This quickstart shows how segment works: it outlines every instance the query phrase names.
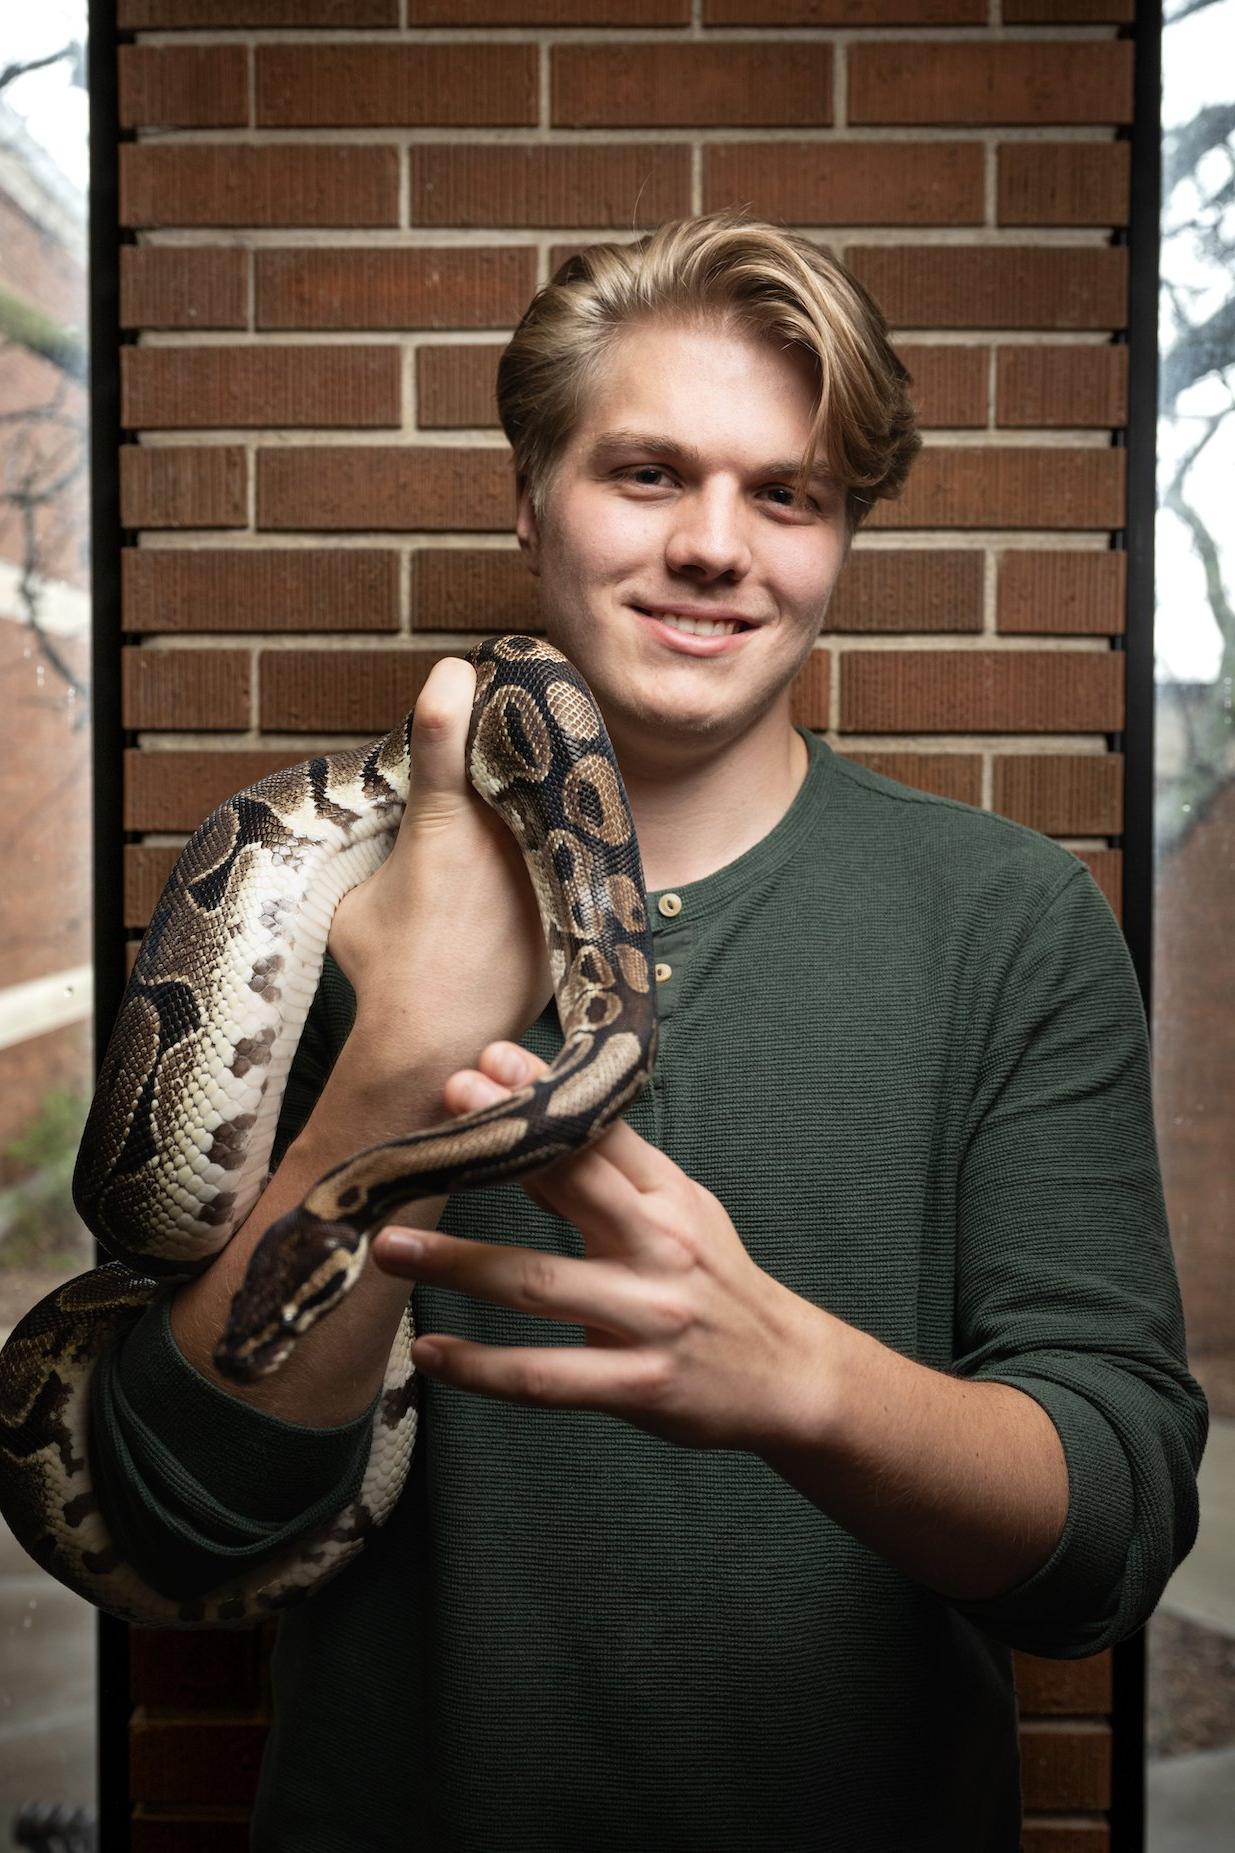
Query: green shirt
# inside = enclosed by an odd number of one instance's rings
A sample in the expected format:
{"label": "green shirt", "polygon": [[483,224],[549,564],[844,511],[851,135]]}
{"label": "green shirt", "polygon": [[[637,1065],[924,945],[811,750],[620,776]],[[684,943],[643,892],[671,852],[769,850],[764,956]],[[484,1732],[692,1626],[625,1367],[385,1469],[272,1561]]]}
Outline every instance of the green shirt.
{"label": "green shirt", "polygon": [[[1015,1853],[1021,1812],[1011,1648],[1065,1658],[1095,1653],[1141,1626],[1194,1538],[1207,1406],[1190,1373],[1155,1146],[1145,1014],[1120,928],[1084,864],[1037,832],[865,771],[807,733],[811,765],[790,810],[760,843],[712,875],[680,888],[681,912],[664,918],[652,897],[661,1035],[654,1081],[624,1117],[722,1202],[757,1264],[797,1293],[921,1363],[959,1376],[1014,1384],[1043,1405],[1061,1433],[1071,1483],[1067,1526],[1048,1564],[997,1600],[949,1601],[887,1564],[746,1451],[682,1449],[598,1412],[535,1409],[422,1381],[421,1427],[408,1484],[390,1521],[355,1564],[281,1621],[273,1663],[274,1713],[253,1833],[259,1853],[753,1853]],[[369,1423],[316,1431],[254,1413],[205,1382],[178,1353],[160,1301],[98,1375],[105,1509],[138,1568],[172,1594],[201,1592],[297,1519],[347,1495],[363,1469]],[[442,1229],[581,1256],[581,1234],[512,1185],[450,1199]],[[416,1287],[416,1325],[496,1345],[582,1344],[585,1334],[443,1289]],[[350,1027],[352,998],[328,963],[285,1101],[283,1141],[300,1125]],[[169,1456],[197,1487],[172,1530],[154,1512]],[[552,1006],[524,1040],[548,1060],[562,1041]]]}

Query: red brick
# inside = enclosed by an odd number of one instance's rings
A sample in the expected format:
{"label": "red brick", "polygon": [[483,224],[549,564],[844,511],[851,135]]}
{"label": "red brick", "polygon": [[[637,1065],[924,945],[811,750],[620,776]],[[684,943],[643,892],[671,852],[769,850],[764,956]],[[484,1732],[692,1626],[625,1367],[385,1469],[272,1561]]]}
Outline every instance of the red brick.
{"label": "red brick", "polygon": [[1053,124],[1128,123],[1132,115],[1133,46],[1131,41],[1005,42],[933,43],[916,41],[851,43],[848,60],[848,120],[853,124]]}
{"label": "red brick", "polygon": [[1127,554],[1120,550],[1008,550],[1003,553],[999,562],[996,628],[1006,634],[1122,634],[1125,627]]}
{"label": "red brick", "polygon": [[388,631],[399,629],[399,559],[395,551],[314,548],[308,549],[125,548],[121,551],[123,628],[126,633]]}
{"label": "red brick", "polygon": [[306,753],[298,747],[260,750],[167,750],[127,749],[124,754],[124,829],[129,831],[192,832],[216,806],[272,771],[303,763]]}
{"label": "red brick", "polygon": [[825,126],[832,122],[832,47],[826,43],[800,42],[789,44],[729,40],[723,43],[575,44],[551,48],[551,121],[554,127]]}
{"label": "red brick", "polygon": [[1104,1714],[1109,1713],[1112,1702],[1112,1657],[1109,1650],[1082,1660],[1062,1661],[1044,1658],[1019,1651],[1014,1654],[1015,1686],[1022,1715],[1049,1714],[1063,1715]]}
{"label": "red brick", "polygon": [[247,325],[248,252],[240,249],[178,246],[124,245],[120,247],[120,321],[122,327],[240,329]]}
{"label": "red brick", "polygon": [[978,807],[981,802],[982,764],[980,756],[971,754],[858,751],[846,746],[841,756],[909,787]]}
{"label": "red brick", "polygon": [[250,1853],[249,1813],[227,1814],[212,1810],[195,1815],[187,1809],[153,1811],[139,1806],[134,1812],[129,1828],[129,1853]]}
{"label": "red brick", "polygon": [[212,127],[241,127],[249,123],[248,54],[244,45],[176,46],[120,45],[117,52],[119,122],[122,129],[143,126]]}
{"label": "red brick", "polygon": [[998,247],[897,245],[849,248],[844,260],[876,298],[892,325],[902,328],[922,327],[1122,330],[1127,320],[1127,247],[1070,248],[1039,246]]}
{"label": "red brick", "polygon": [[4,254],[4,268],[7,279],[22,279],[22,291],[51,317],[69,324],[84,319],[87,286],[85,264],[87,254],[84,239],[74,239],[72,249],[63,247],[20,208],[14,200],[0,190],[0,249]]}
{"label": "red brick", "polygon": [[416,145],[409,149],[413,225],[543,227],[587,226],[649,229],[664,219],[690,212],[690,149],[684,145],[651,144],[636,145]]}
{"label": "red brick", "polygon": [[[1215,783],[1206,802],[1177,782],[1178,773],[1196,766],[1190,754],[1179,766],[1191,728],[1213,726],[1225,713],[1219,688],[1158,688],[1158,766],[1175,763],[1179,771],[1160,787],[1161,797],[1170,796],[1172,849],[1159,857],[1154,888],[1154,1086],[1166,1202],[1182,1285],[1192,1370],[1219,1405],[1215,1413],[1234,1414],[1235,1299],[1232,1295],[1230,1241],[1232,1190],[1230,1135],[1235,1101],[1231,997],[1235,995],[1235,855],[1235,780]],[[1159,1651],[1168,1651],[1173,1630],[1150,1647],[1151,1675],[1170,1677],[1170,1662],[1155,1664]],[[1180,830],[1179,802],[1192,801],[1187,830]],[[1194,1642],[1186,1635],[1179,1647],[1187,1654]]]}
{"label": "red brick", "polygon": [[876,502],[868,521],[870,529],[919,527],[970,528],[1115,528],[1125,520],[1125,450],[1113,448],[1048,448],[981,446],[925,446],[914,461],[903,494],[898,500]]}
{"label": "red brick", "polygon": [[996,424],[1007,427],[1120,427],[1127,421],[1128,348],[1126,344],[1096,346],[1000,346],[997,351]]}
{"label": "red brick", "polygon": [[472,344],[419,348],[416,358],[416,388],[417,422],[421,429],[495,427],[499,425],[496,401],[496,371],[504,343],[477,345]]}
{"label": "red brick", "polygon": [[[267,1644],[262,1630],[172,1630],[135,1628],[129,1641],[129,1696],[133,1703],[169,1708],[201,1705],[256,1708],[261,1698],[261,1661]],[[138,855],[177,859],[178,849],[138,850]],[[151,898],[156,902],[162,883]]]}
{"label": "red brick", "polygon": [[216,347],[128,346],[121,349],[122,421],[128,428],[353,427],[398,427],[401,421],[401,352],[396,346],[311,346],[229,345]]}
{"label": "red brick", "polygon": [[1130,210],[1131,141],[1049,143],[1036,140],[1000,144],[997,151],[997,223],[1003,225],[1080,226],[1122,226],[1128,223]]}
{"label": "red brick", "polygon": [[1002,0],[1002,18],[1005,25],[1048,24],[1131,23],[1135,16],[1135,0]]}
{"label": "red brick", "polygon": [[510,26],[544,25],[621,26],[684,26],[690,23],[690,0],[408,0],[408,26],[439,25],[453,27],[485,25]]}
{"label": "red brick", "polygon": [[1021,1830],[1020,1853],[1110,1853],[1109,1826],[1104,1818],[1071,1816],[1061,1820],[1025,1818]]}
{"label": "red brick", "polygon": [[405,648],[347,652],[310,650],[263,652],[261,659],[261,727],[272,730],[304,732],[384,733],[393,728],[413,705],[431,668],[444,652],[438,650]]}
{"label": "red brick", "polygon": [[348,531],[447,529],[510,531],[514,516],[514,485],[509,449],[494,447],[333,446],[325,447],[279,447],[258,451],[257,489],[258,525],[262,529]]}
{"label": "red brick", "polygon": [[[39,578],[63,579],[83,590],[89,584],[85,543],[89,498],[87,433],[90,411],[85,383],[69,377],[47,359],[0,332],[0,555],[27,560]],[[6,252],[0,245],[0,291],[4,290]],[[85,291],[79,299],[79,319],[86,317]],[[24,534],[25,508],[30,510],[30,535]],[[4,705],[10,693],[0,677]],[[6,296],[6,306],[11,305],[21,297]]]}
{"label": "red brick", "polygon": [[1075,850],[1071,851],[1089,870],[1108,903],[1117,921],[1122,923],[1123,863],[1124,859],[1122,850],[1103,849],[1099,850]]}
{"label": "red brick", "polygon": [[899,633],[928,632],[935,633],[980,632],[983,624],[984,558],[979,550],[871,548],[857,544],[850,555],[827,610],[826,629],[831,632]]}
{"label": "red brick", "polygon": [[1058,1811],[1100,1809],[1110,1804],[1111,1733],[1108,1725],[1096,1723],[1059,1724],[1050,1722],[1031,1721],[1021,1724],[1022,1789],[1025,1809]]}
{"label": "red brick", "polygon": [[925,26],[986,24],[988,16],[987,0],[703,0],[703,23],[708,26],[762,25],[871,27],[920,24]]}
{"label": "red brick", "polygon": [[412,629],[416,632],[444,631],[485,633],[496,629],[536,633],[543,629],[538,602],[538,585],[517,547],[487,549],[419,549],[413,554],[411,587]]}
{"label": "red brick", "polygon": [[388,248],[280,249],[255,252],[256,324],[258,328],[332,329],[375,328],[400,330],[515,326],[536,287],[535,252],[529,248],[427,248]]}
{"label": "red brick", "polygon": [[120,496],[122,525],[129,528],[215,528],[244,527],[247,523],[247,463],[243,448],[230,446],[176,447],[127,444],[120,449]]}
{"label": "red brick", "polygon": [[977,345],[899,346],[898,353],[912,376],[911,396],[920,424],[924,427],[966,428],[986,426],[990,348]]}
{"label": "red brick", "polygon": [[334,42],[324,45],[267,44],[256,49],[256,123],[263,127],[316,127],[399,125],[424,126],[534,126],[538,119],[538,48],[532,43],[403,44]]}
{"label": "red brick", "polygon": [[287,146],[230,143],[223,145],[121,145],[120,150],[120,224],[127,226],[310,226],[333,227],[394,226],[398,223],[398,152],[394,147],[298,144]]}
{"label": "red brick", "polygon": [[830,693],[831,653],[825,649],[815,648],[811,653],[793,681],[790,692],[790,719],[794,725],[820,730],[828,727]]}
{"label": "red brick", "polygon": [[258,1770],[268,1728],[266,1720],[243,1716],[153,1717],[141,1706],[134,1713],[130,1723],[130,1791],[134,1800],[148,1803],[207,1802],[217,1805],[248,1803],[255,1797]]}
{"label": "red brick", "polygon": [[738,199],[749,201],[755,214],[801,225],[980,225],[984,216],[984,151],[977,142],[829,142],[765,142],[705,145],[703,149],[703,211],[718,211]]}
{"label": "red brick", "polygon": [[997,813],[1043,833],[1063,837],[1117,835],[1123,831],[1124,760],[1121,754],[1108,752],[1099,754],[1001,754],[994,758],[992,807]]}
{"label": "red brick", "polygon": [[1124,658],[1112,652],[925,650],[908,651],[845,651],[841,664],[841,728],[847,732],[882,733],[1029,733],[1117,731],[1124,720]]}
{"label": "red brick", "polygon": [[130,647],[121,652],[122,686],[122,723],[126,728],[154,730],[245,730],[250,724],[252,665],[249,652],[236,650],[159,650]]}
{"label": "red brick", "polygon": [[554,278],[569,257],[576,257],[580,251],[589,251],[595,243],[623,245],[634,245],[637,236],[632,232],[628,238],[618,238],[607,232],[602,241],[588,238],[566,239],[555,239],[549,246],[548,274]]}
{"label": "red brick", "polygon": [[[136,845],[125,845],[123,855],[123,923],[126,928],[145,928],[160,897],[180,852],[179,847]],[[166,1703],[153,1694],[159,1689],[148,1690],[133,1688],[133,1698],[144,1698],[151,1703]],[[205,1638],[231,1639],[230,1633]]]}
{"label": "red brick", "polygon": [[[38,648],[29,625],[12,617],[0,621],[0,679],[9,745],[0,758],[0,815],[4,816],[5,879],[0,888],[0,988],[90,962],[90,810],[91,759],[89,726],[76,725],[88,700],[67,700],[67,687]],[[81,688],[89,687],[92,639],[81,635],[53,636],[50,643]],[[5,1104],[0,1100],[0,1182],[4,1172]],[[0,1070],[0,1090],[5,1083],[14,1058]],[[26,1111],[14,1101],[13,1112]]]}
{"label": "red brick", "polygon": [[118,0],[117,23],[121,30],[251,27],[333,28],[397,27],[399,0]]}

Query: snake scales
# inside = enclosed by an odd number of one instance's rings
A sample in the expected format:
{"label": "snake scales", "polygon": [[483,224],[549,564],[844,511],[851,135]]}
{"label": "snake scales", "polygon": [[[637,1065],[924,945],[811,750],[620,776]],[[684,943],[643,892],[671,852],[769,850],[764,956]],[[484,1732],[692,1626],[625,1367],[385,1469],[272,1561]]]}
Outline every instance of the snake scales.
{"label": "snake scales", "polygon": [[[410,1468],[417,1421],[411,1300],[388,1360],[363,1481],[354,1503],[237,1578],[190,1602],[161,1594],[121,1555],[100,1509],[90,1469],[90,1386],[97,1359],[169,1284],[201,1273],[245,1220],[265,1186],[285,1081],[319,980],[334,906],[388,854],[409,796],[411,716],[382,740],[269,775],[218,807],[186,844],[150,920],[111,1035],[77,1161],[73,1194],[81,1217],[116,1260],[64,1283],[23,1317],[0,1352],[0,1508],[21,1544],[45,1569],[94,1604],[132,1622],[181,1626],[242,1625],[298,1601],[346,1566],[393,1508]],[[593,1141],[649,1079],[656,1043],[654,968],[640,857],[623,783],[602,719],[580,674],[547,641],[514,634],[484,641],[468,654],[478,676],[466,750],[467,777],[515,834],[537,897],[564,1041],[548,1073],[495,1105],[362,1152],[331,1170],[255,1248],[214,1361],[237,1382],[277,1369],[301,1335],[346,1293],[361,1271],[372,1234],[407,1200],[515,1179]]]}

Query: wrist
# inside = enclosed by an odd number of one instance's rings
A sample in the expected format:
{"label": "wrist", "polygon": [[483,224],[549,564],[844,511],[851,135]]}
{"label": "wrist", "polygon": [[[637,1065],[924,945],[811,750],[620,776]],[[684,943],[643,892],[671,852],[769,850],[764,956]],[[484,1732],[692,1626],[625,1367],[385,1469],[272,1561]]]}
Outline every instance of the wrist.
{"label": "wrist", "polygon": [[859,1362],[851,1343],[866,1336],[815,1304],[790,1293],[791,1307],[787,1321],[782,1365],[777,1375],[783,1391],[772,1414],[767,1443],[757,1451],[770,1466],[800,1458],[817,1461],[838,1445],[843,1432],[846,1393]]}

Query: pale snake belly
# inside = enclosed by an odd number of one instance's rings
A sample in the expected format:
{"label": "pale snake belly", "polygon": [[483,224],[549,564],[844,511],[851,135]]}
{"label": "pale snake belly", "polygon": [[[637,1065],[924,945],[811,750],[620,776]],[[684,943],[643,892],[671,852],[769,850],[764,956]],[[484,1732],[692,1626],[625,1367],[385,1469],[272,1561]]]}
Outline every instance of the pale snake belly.
{"label": "pale snake belly", "polygon": [[[112,1031],[78,1157],[73,1194],[81,1218],[116,1260],[64,1283],[22,1318],[0,1352],[0,1510],[31,1557],[90,1602],[131,1622],[175,1626],[243,1625],[302,1600],[348,1564],[392,1511],[410,1469],[417,1423],[411,1299],[387,1362],[361,1487],[351,1503],[265,1560],[191,1601],[161,1594],[120,1553],[101,1510],[90,1465],[90,1389],[98,1357],[141,1316],[155,1295],[204,1270],[246,1219],[265,1187],[287,1077],[321,973],[332,914],[342,896],[373,872],[390,850],[409,797],[411,715],[373,746],[322,756],[264,778],[215,809],[184,847],[149,923]],[[537,899],[564,1043],[546,1074],[497,1104],[366,1150],[334,1168],[255,1248],[214,1362],[239,1383],[278,1368],[302,1334],[355,1284],[375,1232],[407,1201],[514,1180],[593,1142],[650,1077],[657,1042],[654,966],[641,863],[625,789],[602,719],[581,675],[546,641],[517,635],[488,639],[468,654],[478,676],[465,756],[469,782],[514,832]]]}

